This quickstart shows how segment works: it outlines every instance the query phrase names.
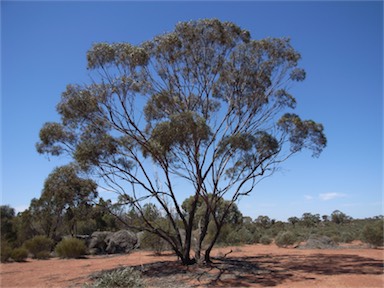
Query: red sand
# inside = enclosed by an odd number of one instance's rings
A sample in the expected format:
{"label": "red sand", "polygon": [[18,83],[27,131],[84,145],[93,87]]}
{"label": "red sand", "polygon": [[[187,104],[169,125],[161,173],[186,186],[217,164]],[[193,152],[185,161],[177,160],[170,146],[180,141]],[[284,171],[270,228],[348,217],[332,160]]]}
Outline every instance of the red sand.
{"label": "red sand", "polygon": [[218,248],[213,251],[212,256],[222,256],[232,250],[225,258],[214,259],[214,263],[211,267],[203,268],[197,266],[183,267],[177,261],[176,257],[168,253],[160,257],[145,251],[138,251],[128,255],[90,256],[85,259],[78,259],[64,260],[56,258],[45,260],[35,260],[29,259],[24,263],[14,263],[0,264],[0,287],[81,287],[83,283],[90,282],[89,275],[94,272],[127,266],[139,266],[150,263],[162,262],[158,269],[154,268],[147,273],[146,279],[147,285],[154,287],[166,287],[170,283],[174,283],[174,287],[184,286],[205,287],[357,287],[384,287],[383,268],[384,249],[365,249],[360,247],[348,249],[322,250],[307,250],[278,248],[274,245],[246,245],[248,246]]}

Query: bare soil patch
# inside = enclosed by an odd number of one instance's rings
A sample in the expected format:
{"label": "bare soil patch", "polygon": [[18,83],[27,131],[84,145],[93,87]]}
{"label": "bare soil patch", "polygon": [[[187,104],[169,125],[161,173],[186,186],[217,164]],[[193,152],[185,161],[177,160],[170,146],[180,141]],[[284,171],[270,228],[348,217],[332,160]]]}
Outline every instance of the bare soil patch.
{"label": "bare soil patch", "polygon": [[289,248],[279,248],[274,245],[245,245],[247,246],[218,248],[213,251],[213,263],[207,267],[200,267],[196,265],[187,267],[180,265],[175,256],[167,252],[159,257],[150,252],[138,251],[128,255],[98,256],[91,256],[86,259],[66,260],[57,259],[43,260],[29,260],[24,263],[16,263],[0,264],[1,287],[80,287],[87,282],[91,282],[91,275],[97,272],[121,267],[132,266],[142,271],[148,287],[316,287],[384,287],[383,268],[384,250],[363,248],[363,246],[355,245],[341,249],[318,250],[312,249],[305,250]]}

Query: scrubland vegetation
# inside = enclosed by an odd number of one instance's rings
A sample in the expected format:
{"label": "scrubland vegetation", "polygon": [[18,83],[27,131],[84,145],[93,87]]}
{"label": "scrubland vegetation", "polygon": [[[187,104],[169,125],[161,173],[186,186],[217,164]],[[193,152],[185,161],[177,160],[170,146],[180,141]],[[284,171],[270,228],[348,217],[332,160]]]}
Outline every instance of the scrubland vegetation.
{"label": "scrubland vegetation", "polygon": [[[84,241],[69,236],[74,223],[76,227],[77,234],[72,236],[89,234],[95,231],[115,231],[126,228],[118,219],[123,218],[127,221],[141,221],[141,217],[133,210],[126,212],[115,205],[101,200],[98,205],[88,207],[87,217],[69,221],[66,215],[62,215],[59,228],[55,235],[49,236],[44,229],[44,223],[49,215],[41,219],[31,208],[15,215],[14,209],[8,206],[1,206],[1,261],[24,261],[28,256],[37,259],[47,259],[53,255],[63,258],[77,258],[87,254],[87,248]],[[326,236],[336,243],[349,243],[355,240],[360,240],[374,247],[383,246],[383,216],[364,219],[355,219],[339,211],[335,211],[330,215],[324,215],[305,213],[300,217],[292,216],[285,222],[277,221],[266,216],[260,216],[255,219],[245,216],[234,206],[228,216],[217,243],[218,246],[253,244],[259,243],[267,245],[273,242],[281,248],[294,246],[301,242],[308,240],[312,236]],[[166,242],[155,234],[145,231],[140,233],[140,249],[151,250],[158,254],[170,249]],[[146,212],[151,215],[145,215],[163,226],[169,225],[166,218],[162,217],[160,211],[153,205],[147,205]],[[213,224],[208,226],[207,241],[215,234],[215,228]],[[182,205],[188,206],[188,198]],[[25,229],[28,225],[29,229]]]}
{"label": "scrubland vegetation", "polygon": [[115,269],[111,271],[103,271],[96,274],[91,277],[95,281],[94,283],[85,285],[84,288],[100,288],[115,287],[136,288],[140,288],[145,287],[142,277],[140,272],[130,267],[125,268]]}

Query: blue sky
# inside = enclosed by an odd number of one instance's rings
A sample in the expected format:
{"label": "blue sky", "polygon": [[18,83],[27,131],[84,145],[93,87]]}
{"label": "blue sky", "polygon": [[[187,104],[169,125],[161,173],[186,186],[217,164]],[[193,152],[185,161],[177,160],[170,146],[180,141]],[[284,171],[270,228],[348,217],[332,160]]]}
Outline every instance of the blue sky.
{"label": "blue sky", "polygon": [[383,172],[383,2],[156,2],[13,2],[1,1],[1,120],[2,204],[8,204],[20,211],[27,208],[31,199],[40,195],[44,181],[53,168],[68,162],[67,157],[49,158],[37,154],[35,147],[40,129],[45,122],[60,120],[54,108],[68,83],[85,83],[89,80],[86,68],[86,53],[93,43],[102,41],[140,43],[162,33],[172,31],[176,22],[204,18],[218,18],[224,21],[231,21],[250,31],[254,40],[269,37],[291,37],[292,45],[302,54],[301,66],[307,70],[307,80],[294,85],[291,91],[298,101],[296,112],[304,119],[313,119],[324,124],[329,144],[319,159],[315,159],[305,152],[285,162],[279,172],[259,184],[252,195],[242,200],[238,205],[243,213],[252,217],[264,215],[285,221],[289,216],[300,216],[305,212],[328,214],[337,209],[355,218],[369,217],[382,214]]}

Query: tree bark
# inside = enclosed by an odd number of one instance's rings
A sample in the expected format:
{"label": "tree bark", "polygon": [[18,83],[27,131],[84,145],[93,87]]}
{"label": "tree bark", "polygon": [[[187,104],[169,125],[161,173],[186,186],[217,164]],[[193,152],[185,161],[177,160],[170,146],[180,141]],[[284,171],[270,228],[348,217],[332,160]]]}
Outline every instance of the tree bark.
{"label": "tree bark", "polygon": [[202,262],[201,255],[202,245],[205,238],[207,234],[210,216],[210,212],[208,206],[207,207],[204,217],[204,224],[202,228],[201,228],[199,224],[199,230],[200,230],[198,242],[196,246],[195,253],[195,258],[198,264]]}
{"label": "tree bark", "polygon": [[219,227],[217,232],[216,232],[214,237],[209,246],[206,250],[205,252],[204,259],[205,263],[207,263],[207,264],[212,262],[210,256],[210,252],[211,254],[212,249],[218,238],[220,233],[221,228],[221,226],[219,230]]}

